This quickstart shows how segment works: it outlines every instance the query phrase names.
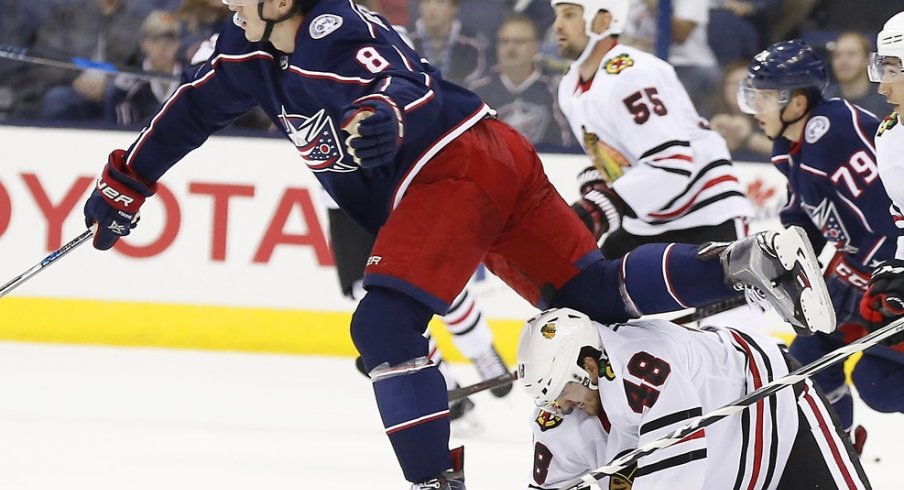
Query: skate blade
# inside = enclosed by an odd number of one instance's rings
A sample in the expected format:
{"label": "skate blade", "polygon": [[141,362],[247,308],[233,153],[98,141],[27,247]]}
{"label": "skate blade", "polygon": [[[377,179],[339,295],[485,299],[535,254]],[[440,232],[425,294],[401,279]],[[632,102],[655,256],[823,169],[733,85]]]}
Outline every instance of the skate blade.
{"label": "skate blade", "polygon": [[774,247],[779,260],[786,271],[794,271],[795,265],[799,264],[805,277],[796,277],[795,280],[800,282],[805,288],[801,293],[800,306],[809,330],[824,333],[830,333],[834,331],[836,326],[835,312],[825,283],[821,272],[815,264],[818,264],[815,253],[802,228],[793,226],[780,233],[775,238]]}

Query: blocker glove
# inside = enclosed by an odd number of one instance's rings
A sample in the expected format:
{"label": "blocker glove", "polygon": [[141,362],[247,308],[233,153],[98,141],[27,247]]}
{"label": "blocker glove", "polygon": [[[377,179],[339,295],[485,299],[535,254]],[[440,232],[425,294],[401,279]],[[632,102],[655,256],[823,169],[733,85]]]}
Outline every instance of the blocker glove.
{"label": "blocker glove", "polygon": [[[872,324],[866,328],[872,331],[893,320],[904,316],[904,260],[897,259],[882,262],[872,273],[867,290],[860,303],[860,314]],[[904,336],[897,334],[884,343],[896,343],[904,341]]]}
{"label": "blocker glove", "polygon": [[90,229],[96,222],[98,226],[93,239],[94,248],[106,250],[112,247],[120,237],[127,236],[137,224],[139,218],[138,212],[145,199],[156,193],[157,183],[147,183],[125,165],[126,152],[122,150],[114,150],[110,155],[95,189],[85,204],[84,211],[86,224]]}
{"label": "blocker glove", "polygon": [[577,177],[579,188],[582,198],[572,204],[572,208],[598,241],[607,232],[614,231],[620,227],[621,217],[624,212],[625,204],[617,194],[603,179],[599,171],[593,167],[588,167],[579,173]]}
{"label": "blocker glove", "polygon": [[342,129],[348,132],[349,136],[345,142],[347,150],[357,164],[366,168],[384,165],[392,163],[401,144],[404,133],[402,114],[397,105],[390,98],[383,96],[373,96],[364,100],[360,100],[346,108],[343,112],[342,121]]}

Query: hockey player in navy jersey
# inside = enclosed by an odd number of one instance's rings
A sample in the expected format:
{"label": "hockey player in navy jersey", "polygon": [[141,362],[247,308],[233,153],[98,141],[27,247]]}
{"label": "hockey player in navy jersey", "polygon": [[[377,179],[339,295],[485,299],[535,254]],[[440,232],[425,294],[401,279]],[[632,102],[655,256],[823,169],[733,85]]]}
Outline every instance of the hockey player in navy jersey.
{"label": "hockey player in navy jersey", "polygon": [[234,13],[234,23],[222,30],[211,58],[161,108],[127,151],[114,149],[85,208],[86,224],[97,225],[94,247],[107,250],[134,226],[140,205],[155,192],[157,180],[181,158],[251,107],[259,106],[296,147],[300,158],[344,211],[377,238],[366,267],[364,285],[368,292],[358,305],[351,322],[351,336],[368,369],[383,423],[406,479],[417,489],[463,489],[459,451],[449,452],[448,400],[442,376],[427,358],[427,341],[422,335],[432,314],[445,313],[481,261],[528,301],[539,307],[566,306],[583,311],[596,321],[607,322],[712,302],[732,295],[734,287],[759,289],[786,319],[801,330],[832,331],[835,319],[811,249],[797,230],[753,236],[725,247],[715,256],[700,257],[696,246],[660,243],[639,248],[622,261],[603,260],[592,236],[547,180],[535,149],[513,129],[494,119],[492,110],[471,92],[446,81],[398,36],[385,19],[347,0],[224,0]]}
{"label": "hockey player in navy jersey", "polygon": [[[867,324],[859,313],[859,303],[869,281],[870,273],[880,262],[894,257],[896,231],[888,212],[891,202],[878,178],[874,140],[879,121],[871,114],[843,99],[823,99],[822,92],[827,82],[824,62],[801,40],[778,42],[756,56],[750,64],[747,77],[739,88],[739,105],[754,116],[774,143],[772,162],[788,179],[788,202],[779,215],[785,226],[796,225],[805,229],[815,249],[820,251],[828,241],[838,249],[826,270],[826,278],[838,321],[838,330],[832,334],[797,338],[789,350],[803,364],[810,363],[828,352],[864,335]],[[852,378],[860,396],[870,407],[883,412],[904,412],[904,351],[878,346],[866,351],[854,370]],[[845,428],[850,430],[853,420],[852,398],[840,363],[814,376],[838,412]]]}

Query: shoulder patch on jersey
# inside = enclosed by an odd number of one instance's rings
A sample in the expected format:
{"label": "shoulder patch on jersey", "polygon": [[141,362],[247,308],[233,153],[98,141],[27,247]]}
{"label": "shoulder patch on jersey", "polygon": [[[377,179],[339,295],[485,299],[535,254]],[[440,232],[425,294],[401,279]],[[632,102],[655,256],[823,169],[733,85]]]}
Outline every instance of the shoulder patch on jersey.
{"label": "shoulder patch on jersey", "polygon": [[559,426],[563,422],[563,418],[552,414],[548,412],[541,410],[537,417],[536,422],[540,428],[541,433]]}
{"label": "shoulder patch on jersey", "polygon": [[880,137],[886,131],[891,129],[896,126],[899,122],[900,116],[895,112],[893,112],[884,119],[881,123],[878,129],[876,137]]}
{"label": "shoulder patch on jersey", "polygon": [[599,362],[599,372],[602,377],[609,381],[615,380],[615,374],[610,362],[609,359],[604,357]]}
{"label": "shoulder patch on jersey", "polygon": [[612,75],[616,75],[620,73],[624,70],[634,65],[634,60],[627,54],[621,54],[606,61],[604,67],[606,73]]}
{"label": "shoulder patch on jersey", "polygon": [[320,39],[328,35],[338,29],[342,25],[343,21],[342,17],[332,14],[322,14],[314,19],[311,23],[309,30],[310,36],[314,39]]}
{"label": "shoulder patch on jersey", "polygon": [[830,128],[830,122],[828,118],[820,115],[812,118],[807,124],[805,130],[805,139],[807,143],[812,144],[819,140]]}

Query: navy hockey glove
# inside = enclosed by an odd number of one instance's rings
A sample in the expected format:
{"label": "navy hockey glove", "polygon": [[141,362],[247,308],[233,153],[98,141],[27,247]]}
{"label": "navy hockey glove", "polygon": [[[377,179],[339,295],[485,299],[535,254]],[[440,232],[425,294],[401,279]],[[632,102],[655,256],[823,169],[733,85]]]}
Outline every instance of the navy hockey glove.
{"label": "navy hockey glove", "polygon": [[624,202],[604,180],[598,170],[593,167],[588,167],[579,173],[577,178],[582,198],[572,204],[572,208],[598,241],[607,232],[614,231],[620,227],[621,219],[625,206]]}
{"label": "navy hockey glove", "polygon": [[404,133],[402,114],[397,105],[390,98],[383,96],[373,96],[355,103],[345,109],[342,118],[342,129],[348,132],[349,136],[345,142],[347,150],[357,164],[363,167],[374,167],[392,163],[401,144]]}
{"label": "navy hockey glove", "polygon": [[138,222],[138,212],[146,197],[153,195],[156,190],[156,183],[146,183],[129,168],[125,166],[125,150],[114,150],[109,156],[108,161],[94,191],[86,202],[84,208],[86,226],[92,227],[96,221],[98,226],[94,236],[93,244],[96,249],[106,250],[112,247],[120,237],[128,235]]}
{"label": "navy hockey glove", "polygon": [[[892,320],[904,316],[904,260],[898,259],[885,261],[872,273],[867,291],[862,298],[860,305],[860,314],[871,323],[866,329],[873,331],[886,324]],[[904,341],[904,335],[899,334],[892,337],[883,343],[891,344]]]}

